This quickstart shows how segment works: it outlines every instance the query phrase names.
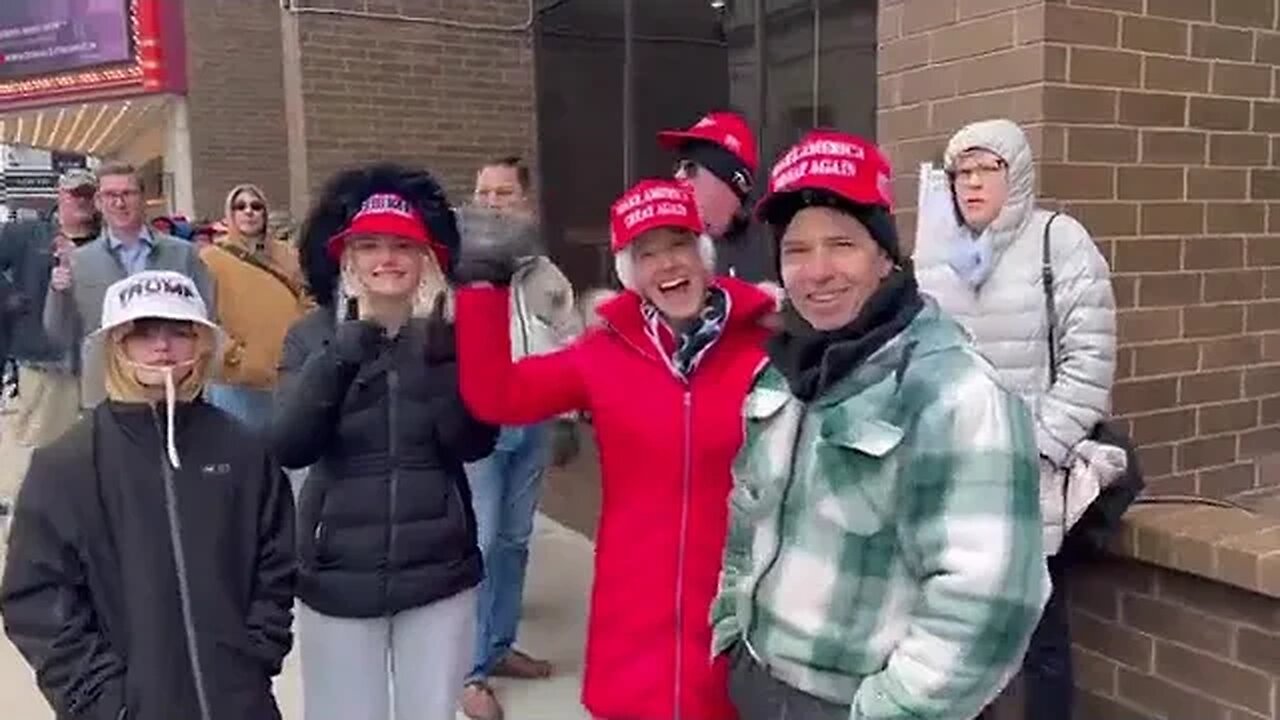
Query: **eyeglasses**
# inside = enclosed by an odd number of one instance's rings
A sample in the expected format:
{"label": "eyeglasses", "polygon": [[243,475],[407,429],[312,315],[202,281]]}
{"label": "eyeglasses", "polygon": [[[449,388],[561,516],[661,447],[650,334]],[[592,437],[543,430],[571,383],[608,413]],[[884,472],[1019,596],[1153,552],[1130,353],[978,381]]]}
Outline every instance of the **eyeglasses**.
{"label": "eyeglasses", "polygon": [[255,212],[263,212],[265,208],[264,204],[258,201],[242,202],[234,203],[233,210],[242,212],[247,210],[251,210]]}
{"label": "eyeglasses", "polygon": [[133,189],[122,191],[101,191],[97,194],[105,201],[111,203],[134,199],[141,194],[139,190]]}
{"label": "eyeglasses", "polygon": [[985,180],[1001,173],[1007,169],[1007,165],[1003,160],[991,163],[982,163],[964,167],[959,167],[949,172],[952,181],[961,180],[966,181],[975,180]]}

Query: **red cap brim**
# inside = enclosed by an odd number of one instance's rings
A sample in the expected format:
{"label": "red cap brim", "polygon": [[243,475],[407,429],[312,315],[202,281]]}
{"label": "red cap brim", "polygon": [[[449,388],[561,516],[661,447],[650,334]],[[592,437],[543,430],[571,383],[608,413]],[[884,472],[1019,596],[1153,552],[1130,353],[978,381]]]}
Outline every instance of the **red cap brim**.
{"label": "red cap brim", "polygon": [[683,131],[668,130],[657,133],[657,140],[660,146],[664,149],[674,151],[680,149],[685,143],[698,140],[707,141],[707,138],[691,133]]}

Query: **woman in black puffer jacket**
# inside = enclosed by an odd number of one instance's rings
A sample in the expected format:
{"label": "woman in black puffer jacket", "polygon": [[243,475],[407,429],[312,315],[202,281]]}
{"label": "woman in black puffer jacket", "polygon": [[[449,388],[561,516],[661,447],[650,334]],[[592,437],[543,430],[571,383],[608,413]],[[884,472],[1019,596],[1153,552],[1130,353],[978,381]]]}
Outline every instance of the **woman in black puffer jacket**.
{"label": "woman in black puffer jacket", "polygon": [[[458,248],[458,230],[442,190],[428,174],[386,164],[339,174],[331,181],[305,224],[300,251],[313,295],[320,306],[293,325],[285,341],[272,434],[280,462],[291,469],[312,466],[299,500],[299,628],[306,720],[442,720],[453,717],[474,645],[475,587],[483,576],[464,464],[489,455],[498,430],[473,419],[460,401],[447,274]],[[394,708],[389,707],[388,682],[394,687]]]}

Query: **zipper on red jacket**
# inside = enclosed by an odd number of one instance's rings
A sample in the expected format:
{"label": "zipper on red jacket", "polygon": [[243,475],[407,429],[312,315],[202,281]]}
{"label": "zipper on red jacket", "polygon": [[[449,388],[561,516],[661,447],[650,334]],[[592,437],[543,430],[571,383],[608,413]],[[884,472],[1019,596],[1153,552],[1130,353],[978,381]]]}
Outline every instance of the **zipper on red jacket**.
{"label": "zipper on red jacket", "polygon": [[683,650],[682,646],[684,577],[685,555],[688,531],[692,473],[692,396],[690,386],[686,379],[683,401],[684,438],[683,449],[683,469],[681,514],[678,549],[675,597],[676,628],[675,635],[675,661],[674,720],[681,720],[681,701],[683,670]]}
{"label": "zipper on red jacket", "polygon": [[[692,460],[692,393],[690,379],[676,377],[673,372],[673,378],[683,385],[683,412],[684,432],[681,516],[677,552],[677,560],[674,602],[675,620],[675,662],[673,702],[673,720],[682,720],[681,705],[683,661],[682,639],[683,617],[682,607],[684,566],[687,537],[691,488]],[[604,324],[642,356],[652,361],[656,360],[606,320]],[[667,364],[663,363],[664,369],[672,370]]]}

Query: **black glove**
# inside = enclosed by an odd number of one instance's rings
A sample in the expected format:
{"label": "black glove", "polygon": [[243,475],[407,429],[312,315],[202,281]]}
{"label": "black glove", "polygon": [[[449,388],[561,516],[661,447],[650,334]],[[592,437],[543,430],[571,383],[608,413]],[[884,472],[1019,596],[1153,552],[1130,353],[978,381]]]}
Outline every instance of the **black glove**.
{"label": "black glove", "polygon": [[350,366],[358,366],[376,356],[380,345],[385,337],[385,328],[368,320],[346,320],[338,324],[332,346],[339,363]]}
{"label": "black glove", "polygon": [[580,441],[576,422],[563,419],[557,419],[552,426],[551,447],[551,460],[552,466],[558,468],[566,466],[576,458],[580,451]]}
{"label": "black glove", "polygon": [[486,282],[501,286],[509,285],[521,258],[536,252],[539,244],[537,227],[531,220],[481,207],[467,206],[460,211],[458,217],[461,240],[461,247],[454,273],[455,279],[459,284]]}
{"label": "black glove", "polygon": [[447,304],[447,295],[443,291],[436,299],[426,321],[426,348],[425,357],[428,364],[433,365],[456,362],[456,351],[454,327],[446,312]]}
{"label": "black glove", "polygon": [[459,258],[455,271],[455,279],[458,284],[485,283],[504,287],[510,285],[516,266],[515,258],[489,257],[468,257],[464,255]]}

